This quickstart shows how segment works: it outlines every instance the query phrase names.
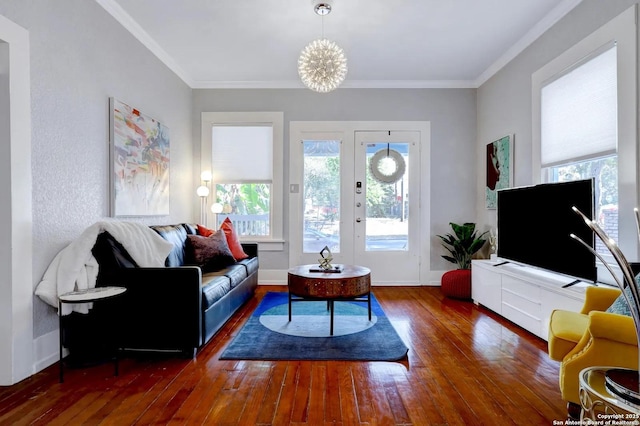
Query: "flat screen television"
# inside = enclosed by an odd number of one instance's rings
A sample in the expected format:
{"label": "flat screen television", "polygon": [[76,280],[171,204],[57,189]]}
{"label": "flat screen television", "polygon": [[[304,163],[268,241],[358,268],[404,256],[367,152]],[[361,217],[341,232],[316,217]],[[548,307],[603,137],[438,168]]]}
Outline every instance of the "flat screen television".
{"label": "flat screen television", "polygon": [[501,259],[545,269],[589,282],[597,282],[597,272],[594,254],[569,235],[573,233],[593,248],[595,243],[594,234],[572,207],[576,207],[588,217],[592,219],[594,214],[594,179],[574,181],[543,184],[499,190],[497,194],[497,256]]}

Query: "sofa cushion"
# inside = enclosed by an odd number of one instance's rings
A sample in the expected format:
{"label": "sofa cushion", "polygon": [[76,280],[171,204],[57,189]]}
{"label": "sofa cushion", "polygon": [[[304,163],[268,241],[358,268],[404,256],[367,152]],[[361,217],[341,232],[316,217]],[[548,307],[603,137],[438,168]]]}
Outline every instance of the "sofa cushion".
{"label": "sofa cushion", "polygon": [[231,290],[231,281],[227,276],[223,275],[219,272],[213,272],[202,275],[202,303],[205,310],[210,307]]}
{"label": "sofa cushion", "polygon": [[104,231],[98,235],[95,245],[91,250],[94,257],[98,263],[101,269],[107,269],[109,270],[121,268],[128,268],[139,267],[135,261],[129,254],[125,248],[107,231]]}
{"label": "sofa cushion", "polygon": [[158,225],[150,227],[166,240],[174,245],[165,262],[165,266],[172,267],[183,266],[185,263],[185,245],[187,237],[187,229],[182,225]]}
{"label": "sofa cushion", "polygon": [[220,271],[220,273],[228,277],[231,281],[231,287],[234,288],[244,280],[248,275],[246,269],[243,265],[238,264],[234,264],[227,267]]}
{"label": "sofa cushion", "polygon": [[253,273],[258,271],[259,266],[259,262],[257,257],[252,257],[254,258],[249,258],[241,260],[237,263],[244,266],[247,272],[247,276]]}
{"label": "sofa cushion", "polygon": [[232,254],[227,244],[225,234],[221,231],[217,231],[209,237],[198,235],[187,235],[187,263],[200,266],[205,273],[222,269],[235,263],[235,259]]}
{"label": "sofa cushion", "polygon": [[91,251],[99,266],[99,272],[96,279],[96,287],[102,287],[117,284],[119,279],[118,270],[122,268],[132,268],[139,267],[123,246],[108,232],[104,231],[98,235],[96,242]]}

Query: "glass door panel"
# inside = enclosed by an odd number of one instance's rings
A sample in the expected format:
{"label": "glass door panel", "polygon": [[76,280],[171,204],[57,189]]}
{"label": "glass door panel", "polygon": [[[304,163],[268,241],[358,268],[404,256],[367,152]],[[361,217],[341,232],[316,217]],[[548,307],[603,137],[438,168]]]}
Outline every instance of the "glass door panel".
{"label": "glass door panel", "polygon": [[340,253],[340,166],[340,141],[334,140],[303,140],[304,161],[303,172],[303,253],[318,253],[326,246],[334,253]]}
{"label": "glass door panel", "polygon": [[365,251],[406,251],[410,248],[408,243],[409,203],[409,143],[369,143],[366,147],[365,167],[366,171],[366,190]]}

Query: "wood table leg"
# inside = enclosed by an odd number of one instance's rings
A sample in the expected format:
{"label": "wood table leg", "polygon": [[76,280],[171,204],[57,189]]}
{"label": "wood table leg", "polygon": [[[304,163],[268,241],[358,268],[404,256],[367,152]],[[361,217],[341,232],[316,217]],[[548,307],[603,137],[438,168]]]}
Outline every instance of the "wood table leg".
{"label": "wood table leg", "polygon": [[62,304],[59,300],[59,308],[58,312],[59,320],[59,383],[63,383],[64,379],[63,364],[63,346],[62,313]]}
{"label": "wood table leg", "polygon": [[330,306],[330,335],[333,336],[334,324],[334,301],[332,300],[330,301],[328,301],[328,302]]}

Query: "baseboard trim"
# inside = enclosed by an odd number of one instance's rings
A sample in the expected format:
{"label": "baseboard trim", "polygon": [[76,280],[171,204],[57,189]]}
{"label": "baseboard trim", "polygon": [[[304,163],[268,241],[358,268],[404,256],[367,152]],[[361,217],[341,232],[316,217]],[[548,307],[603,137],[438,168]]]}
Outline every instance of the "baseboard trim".
{"label": "baseboard trim", "polygon": [[[44,335],[38,337],[33,340],[34,365],[33,372],[34,374],[39,372],[59,361],[59,333],[57,329]],[[68,352],[65,348],[63,351],[63,356],[67,356]]]}

